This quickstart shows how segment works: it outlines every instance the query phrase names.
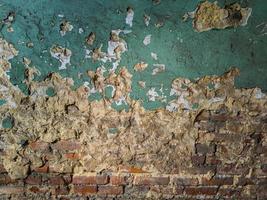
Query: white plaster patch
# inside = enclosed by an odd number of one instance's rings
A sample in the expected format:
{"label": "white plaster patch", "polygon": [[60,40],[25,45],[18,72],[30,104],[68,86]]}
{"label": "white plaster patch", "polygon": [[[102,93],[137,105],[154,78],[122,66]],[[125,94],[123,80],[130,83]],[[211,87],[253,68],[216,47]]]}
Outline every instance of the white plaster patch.
{"label": "white plaster patch", "polygon": [[116,102],[115,100],[115,104],[119,106],[123,104],[127,105],[126,98],[123,96],[121,96]]}
{"label": "white plaster patch", "polygon": [[83,28],[79,28],[78,30],[79,34],[85,33],[84,32]]}
{"label": "white plaster patch", "polygon": [[155,75],[161,72],[165,71],[166,67],[165,68],[165,64],[153,64],[153,66],[157,68],[153,69],[152,74],[153,75]]}
{"label": "white plaster patch", "polygon": [[144,17],[144,22],[146,26],[149,26],[150,22],[150,18],[151,19],[149,15],[145,14]]}
{"label": "white plaster patch", "polygon": [[263,93],[262,92],[260,88],[255,88],[255,98],[257,99],[261,99],[265,97],[267,95]]}
{"label": "white plaster patch", "polygon": [[70,64],[70,60],[72,53],[69,49],[61,47],[62,46],[53,46],[50,50],[51,56],[60,61],[61,63],[61,67],[60,65],[59,70],[61,70],[66,69],[66,65],[69,64]]}
{"label": "white plaster patch", "polygon": [[153,35],[150,34],[146,36],[145,37],[143,41],[143,44],[147,46],[148,45],[151,43],[151,36]]}
{"label": "white plaster patch", "polygon": [[152,52],[151,51],[151,56],[154,60],[158,60],[158,55],[156,53]]}
{"label": "white plaster patch", "polygon": [[150,102],[151,101],[155,101],[158,96],[159,98],[159,94],[154,90],[157,90],[153,87],[149,89],[146,95],[148,96]]}
{"label": "white plaster patch", "polygon": [[133,26],[134,11],[132,9],[128,9],[127,14],[125,19],[125,23],[131,27]]}

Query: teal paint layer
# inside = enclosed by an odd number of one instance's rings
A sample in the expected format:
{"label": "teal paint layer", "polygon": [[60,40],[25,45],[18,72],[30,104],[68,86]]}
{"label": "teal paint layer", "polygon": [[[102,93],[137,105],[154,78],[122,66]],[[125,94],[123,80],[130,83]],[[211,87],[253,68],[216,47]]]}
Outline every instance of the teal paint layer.
{"label": "teal paint layer", "polygon": [[[0,18],[4,19],[9,11],[16,11],[16,19],[13,25],[14,33],[8,33],[5,26],[1,28],[1,34],[7,41],[12,42],[20,52],[18,56],[11,60],[12,66],[10,74],[12,83],[19,86],[26,93],[28,88],[23,84],[24,76],[24,67],[22,63],[22,58],[27,57],[31,59],[33,64],[41,71],[41,75],[35,78],[40,81],[50,72],[58,72],[65,77],[72,77],[75,82],[75,88],[90,80],[86,75],[86,70],[94,70],[103,63],[92,63],[90,59],[85,59],[84,38],[92,31],[96,32],[97,38],[94,47],[104,44],[102,49],[106,51],[110,31],[116,29],[131,29],[125,25],[126,8],[129,6],[133,7],[135,12],[132,33],[122,36],[128,44],[129,50],[125,53],[119,67],[126,66],[133,75],[133,91],[130,95],[136,99],[141,99],[144,103],[145,108],[150,109],[165,106],[167,103],[155,102],[148,102],[146,94],[150,87],[156,87],[157,92],[163,84],[163,90],[169,101],[169,96],[171,81],[177,77],[185,77],[193,79],[206,75],[220,74],[228,70],[230,66],[237,66],[242,71],[236,82],[236,87],[260,87],[267,92],[267,35],[264,35],[264,26],[267,21],[267,2],[262,0],[244,1],[238,1],[244,6],[252,7],[252,13],[247,26],[231,29],[217,30],[201,33],[194,32],[191,21],[182,22],[181,18],[185,12],[194,10],[199,1],[190,0],[162,0],[161,4],[154,6],[151,0],[78,0],[73,1],[67,0],[0,0]],[[71,65],[65,70],[58,71],[59,62],[50,56],[49,49],[54,44],[58,44],[68,48],[72,51]],[[69,20],[74,27],[73,31],[67,33],[63,38],[59,32],[59,24],[64,19]],[[166,72],[155,76],[151,75],[154,63],[161,63],[166,65]],[[133,65],[141,61],[147,62],[150,66],[143,72],[134,72]],[[148,34],[152,34],[151,45],[143,46],[143,39]],[[151,16],[150,26],[146,27],[142,19],[145,13]],[[146,89],[139,88],[137,82],[141,80],[146,81]],[[151,51],[158,54],[158,61],[154,62],[150,55]],[[158,21],[164,21],[164,26],[158,29],[153,25]],[[29,49],[26,45],[27,42],[34,42],[34,47]],[[78,34],[78,28],[84,28],[84,33]],[[89,99],[100,99],[99,93]],[[219,1],[220,4],[234,2],[235,1]],[[105,64],[106,69],[113,67]],[[64,18],[57,17],[63,13]]]}

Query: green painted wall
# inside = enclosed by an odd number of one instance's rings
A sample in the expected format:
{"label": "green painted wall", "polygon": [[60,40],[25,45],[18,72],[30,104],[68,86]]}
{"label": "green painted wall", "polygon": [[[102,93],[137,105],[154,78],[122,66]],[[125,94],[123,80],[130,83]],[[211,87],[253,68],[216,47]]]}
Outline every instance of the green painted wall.
{"label": "green painted wall", "polygon": [[[40,0],[0,0],[0,19],[4,19],[9,11],[16,11],[16,20],[13,25],[14,33],[8,33],[3,25],[0,34],[8,41],[13,43],[20,52],[18,56],[12,60],[11,81],[25,91],[26,87],[22,83],[24,77],[22,60],[24,56],[30,58],[33,64],[41,71],[41,75],[36,79],[41,80],[50,72],[54,71],[74,79],[76,88],[85,81],[90,81],[85,72],[90,69],[94,70],[103,63],[98,62],[92,63],[90,59],[85,59],[84,37],[92,31],[96,32],[97,39],[93,47],[97,47],[103,42],[103,50],[106,50],[110,31],[116,29],[131,29],[125,25],[126,7],[132,6],[135,12],[132,33],[122,36],[128,44],[129,50],[124,54],[120,66],[126,66],[133,75],[133,91],[131,95],[137,99],[143,99],[145,108],[150,109],[165,105],[159,102],[149,102],[145,94],[150,87],[157,87],[157,92],[163,83],[164,93],[168,95],[171,82],[175,77],[187,77],[191,79],[210,74],[220,74],[229,69],[230,65],[240,67],[241,75],[236,81],[237,87],[253,87],[258,86],[267,92],[267,32],[265,36],[264,26],[267,22],[267,0],[248,0],[238,1],[244,6],[250,6],[253,10],[247,26],[234,29],[216,30],[202,33],[198,33],[193,30],[191,21],[182,22],[181,18],[185,12],[194,10],[199,1],[195,0],[162,0],[161,4],[154,6],[151,0]],[[66,70],[58,71],[59,62],[50,56],[49,49],[54,43],[67,47],[72,51],[71,64]],[[63,38],[59,32],[59,25],[62,19],[67,19],[74,27],[73,31],[67,33]],[[166,72],[155,76],[151,75],[154,63],[161,63],[166,65]],[[150,64],[144,72],[134,72],[133,65],[142,60]],[[150,26],[146,27],[142,19],[145,13],[151,16]],[[151,45],[143,46],[143,39],[148,34],[152,35]],[[146,80],[147,87],[144,91],[136,83],[140,80]],[[164,21],[164,26],[158,29],[153,25],[158,21]],[[153,61],[150,55],[151,51],[158,54],[158,61]],[[33,48],[26,47],[26,43],[31,41],[35,44]],[[78,34],[78,28],[84,28],[84,33]],[[233,2],[235,1],[220,1],[220,4]],[[104,64],[107,69],[111,68],[111,64]],[[57,17],[63,13],[64,18]],[[83,75],[78,78],[79,72]]]}

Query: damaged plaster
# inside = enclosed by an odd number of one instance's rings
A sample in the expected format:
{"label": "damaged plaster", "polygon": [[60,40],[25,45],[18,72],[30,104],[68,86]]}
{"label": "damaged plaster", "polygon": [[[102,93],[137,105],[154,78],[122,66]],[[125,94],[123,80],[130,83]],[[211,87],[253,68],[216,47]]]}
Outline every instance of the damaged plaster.
{"label": "damaged plaster", "polygon": [[[169,109],[158,109],[153,111],[145,110],[142,106],[141,102],[130,98],[132,76],[125,67],[118,72],[112,72],[108,77],[104,77],[101,68],[97,70],[87,72],[93,81],[95,89],[101,92],[108,86],[114,87],[113,95],[111,100],[104,98],[98,101],[88,101],[91,89],[84,85],[75,90],[71,90],[74,81],[69,78],[63,78],[57,73],[50,73],[44,81],[36,82],[31,78],[27,79],[28,83],[29,95],[24,94],[10,83],[8,77],[4,75],[0,77],[1,88],[7,88],[0,91],[1,98],[14,102],[17,106],[6,104],[0,107],[1,121],[7,117],[12,118],[12,127],[7,128],[1,127],[1,143],[6,144],[1,147],[5,153],[1,158],[5,169],[12,178],[26,178],[29,169],[42,166],[47,162],[59,171],[72,171],[76,174],[81,174],[89,172],[100,172],[104,170],[116,170],[119,165],[132,165],[137,166],[147,171],[158,173],[172,173],[185,171],[192,165],[190,157],[194,152],[195,141],[200,139],[198,133],[198,120],[205,111],[225,109],[230,117],[242,116],[243,124],[238,128],[231,122],[227,122],[225,129],[243,133],[244,137],[252,130],[256,128],[253,123],[258,116],[266,115],[267,107],[267,96],[257,88],[251,89],[235,89],[234,84],[234,79],[239,73],[238,68],[233,68],[222,76],[205,76],[194,82],[188,79],[180,78],[175,79],[172,84],[172,93],[177,98],[169,102]],[[29,144],[36,141],[41,141],[50,144],[63,140],[75,140],[81,144],[81,149],[75,152],[83,156],[77,161],[67,160],[58,149],[49,152],[50,156],[47,158],[47,152],[37,151],[30,148]],[[224,162],[236,162],[242,164],[249,164],[250,160],[243,160],[238,152],[242,151],[244,143],[226,143],[229,151],[217,150]],[[2,39],[2,55],[4,62],[8,63],[8,59],[16,55],[14,47]],[[111,107],[112,101],[117,101],[124,98],[129,106],[129,110],[117,111]],[[53,95],[47,95],[44,91],[53,89]]]}
{"label": "damaged plaster", "polygon": [[223,8],[217,5],[217,1],[213,2],[205,1],[201,3],[200,3],[194,12],[190,12],[185,14],[184,16],[184,20],[185,20],[189,17],[193,18],[193,26],[196,31],[200,32],[207,31],[213,29],[224,29],[228,27],[230,27],[245,26],[252,12],[252,8],[242,8],[240,4],[236,3],[228,5],[227,5]]}

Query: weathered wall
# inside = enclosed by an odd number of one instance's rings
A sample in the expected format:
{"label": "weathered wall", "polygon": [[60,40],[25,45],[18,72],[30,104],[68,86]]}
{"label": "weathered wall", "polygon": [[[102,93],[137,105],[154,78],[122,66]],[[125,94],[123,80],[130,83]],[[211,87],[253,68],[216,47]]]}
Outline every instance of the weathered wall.
{"label": "weathered wall", "polygon": [[[266,196],[266,177],[267,173],[266,158],[267,147],[266,138],[266,117],[255,118],[255,122],[262,122],[261,126],[255,126],[256,130],[250,132],[244,135],[240,130],[242,121],[242,116],[238,116],[233,118],[229,118],[228,113],[221,110],[206,112],[198,118],[198,138],[195,143],[195,151],[191,157],[192,166],[188,166],[187,173],[179,173],[169,174],[161,173],[155,174],[147,172],[133,166],[118,165],[117,170],[109,171],[102,171],[102,173],[90,173],[77,176],[68,171],[58,172],[57,168],[50,164],[49,161],[52,151],[57,151],[64,157],[70,161],[77,162],[82,155],[79,153],[82,147],[82,143],[74,139],[68,140],[62,140],[55,143],[46,143],[39,140],[29,144],[30,148],[36,153],[41,153],[45,157],[47,161],[44,166],[33,169],[30,169],[29,176],[24,179],[13,180],[12,181],[2,164],[0,169],[1,173],[0,178],[1,185],[0,190],[1,195],[0,198],[4,199],[10,196],[21,199],[28,199],[32,198],[45,199],[56,197],[60,199],[85,199],[86,195],[92,198],[97,196],[103,198],[107,196],[110,198],[116,196],[120,199],[125,199],[130,198],[135,199],[149,197],[163,199],[170,197],[195,199],[199,197],[214,199],[218,197],[222,199],[264,199]],[[232,161],[229,156],[233,153],[237,154],[238,159]],[[178,165],[181,163],[174,163]]]}
{"label": "weathered wall", "polygon": [[[91,102],[87,101],[87,91],[83,86],[76,91],[70,89],[69,82],[56,74],[52,74],[44,82],[35,82],[29,79],[29,97],[13,88],[5,77],[1,77],[1,83],[10,89],[10,101],[17,107],[13,108],[8,104],[1,107],[1,116],[13,118],[12,128],[1,127],[1,159],[0,198],[5,199],[11,198],[16,199],[92,199],[96,198],[103,199],[143,199],[147,198],[156,199],[262,199],[266,198],[267,156],[267,136],[266,95],[261,93],[259,89],[234,89],[234,77],[239,73],[235,68],[222,76],[204,77],[195,82],[184,79],[177,79],[173,81],[172,88],[181,95],[171,103],[176,106],[176,111],[171,112],[166,110],[145,111],[138,102],[129,99],[131,109],[127,112],[119,112],[109,108],[108,101]],[[48,86],[54,88],[54,95],[50,96],[44,94],[40,91]]]}
{"label": "weathered wall", "polygon": [[101,71],[90,72],[95,88],[103,92],[104,85],[109,84],[114,85],[114,97],[124,95],[129,106],[129,110],[117,111],[111,107],[112,102],[107,98],[97,101],[89,101],[90,90],[85,86],[72,90],[73,82],[70,78],[62,78],[58,73],[51,73],[43,82],[34,81],[34,74],[39,72],[35,68],[27,67],[25,73],[25,83],[28,88],[28,94],[24,94],[10,82],[7,72],[11,65],[8,61],[18,54],[13,45],[0,39],[1,54],[0,98],[6,101],[0,108],[0,138],[1,162],[0,199],[46,199],[61,198],[65,199],[100,198],[136,199],[141,198],[162,199],[171,198],[182,199],[189,198],[212,199],[216,198],[227,199],[262,199],[266,198],[267,97],[259,88],[247,89],[235,89],[234,78],[240,73],[236,67],[221,76],[206,76],[194,81],[183,78],[176,78],[172,84],[172,92],[175,97],[168,105],[168,109],[145,110],[140,101],[133,100],[127,94],[131,89],[131,75],[125,67],[107,77],[103,77]]}

